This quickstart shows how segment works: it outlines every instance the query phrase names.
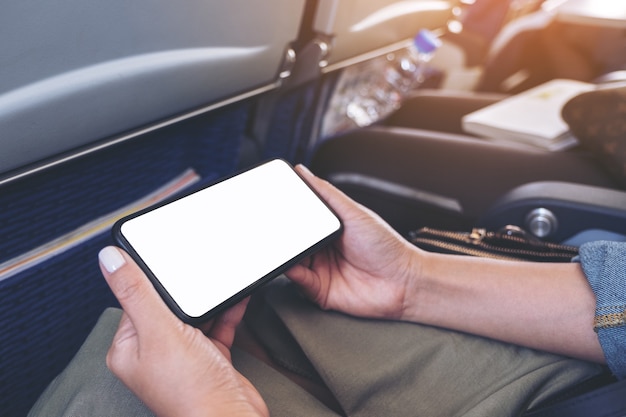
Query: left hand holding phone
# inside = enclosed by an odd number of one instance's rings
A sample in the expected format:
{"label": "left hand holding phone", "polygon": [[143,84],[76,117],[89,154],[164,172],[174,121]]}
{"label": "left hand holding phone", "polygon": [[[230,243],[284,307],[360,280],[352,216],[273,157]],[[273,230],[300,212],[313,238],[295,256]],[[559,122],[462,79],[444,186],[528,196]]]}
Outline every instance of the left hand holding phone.
{"label": "left hand holding phone", "polygon": [[142,271],[126,253],[116,247],[107,247],[100,252],[99,256],[102,273],[124,311],[123,315],[107,356],[107,367],[158,416],[232,415],[251,416],[268,416],[269,412],[258,392],[249,381],[234,369],[231,363],[230,349],[234,340],[235,328],[245,312],[246,300],[227,310],[204,327],[206,335],[200,330],[184,323],[171,312]]}

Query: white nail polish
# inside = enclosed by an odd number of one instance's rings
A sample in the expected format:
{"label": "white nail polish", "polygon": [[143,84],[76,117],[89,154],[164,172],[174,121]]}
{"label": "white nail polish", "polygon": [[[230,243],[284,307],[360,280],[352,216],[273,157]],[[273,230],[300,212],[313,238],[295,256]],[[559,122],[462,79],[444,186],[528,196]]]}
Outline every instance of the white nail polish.
{"label": "white nail polish", "polygon": [[111,247],[106,247],[100,251],[98,256],[101,264],[105,268],[108,273],[113,273],[125,265],[126,262],[125,259],[117,248],[110,246]]}

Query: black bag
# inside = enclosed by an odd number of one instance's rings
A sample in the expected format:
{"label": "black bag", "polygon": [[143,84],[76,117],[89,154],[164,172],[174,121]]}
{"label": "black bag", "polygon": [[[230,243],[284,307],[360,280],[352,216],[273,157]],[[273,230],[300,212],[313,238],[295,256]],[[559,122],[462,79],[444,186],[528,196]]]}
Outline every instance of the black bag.
{"label": "black bag", "polygon": [[579,94],[568,101],[562,108],[561,115],[569,127],[571,132],[579,141],[582,147],[592,152],[604,168],[618,181],[626,187],[626,83],[620,82],[607,84],[595,90]]}
{"label": "black bag", "polygon": [[538,239],[516,226],[507,226],[498,231],[489,231],[477,227],[470,232],[459,232],[434,229],[425,227],[409,233],[409,240],[417,246],[427,251],[451,254],[465,255],[504,260],[521,260],[539,262],[570,262],[572,258],[578,255],[578,248],[544,241]]}

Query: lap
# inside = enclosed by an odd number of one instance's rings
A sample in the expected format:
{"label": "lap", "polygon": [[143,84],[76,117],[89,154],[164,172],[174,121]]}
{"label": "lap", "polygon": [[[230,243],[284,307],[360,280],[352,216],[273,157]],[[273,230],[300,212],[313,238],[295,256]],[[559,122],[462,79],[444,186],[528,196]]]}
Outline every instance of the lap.
{"label": "lap", "polygon": [[[127,417],[154,417],[153,413],[118,379],[107,368],[105,358],[121,316],[121,310],[110,308],[105,311],[77,354],[65,370],[50,384],[29,413],[29,417],[72,416]],[[334,417],[338,415],[328,409],[313,396],[261,361],[243,351],[235,348],[232,353],[233,365],[252,382],[263,397],[273,416],[284,416],[305,415],[325,417]]]}
{"label": "lap", "polygon": [[390,415],[456,416],[517,415],[522,411],[562,394],[580,383],[605,371],[601,366],[471,335],[412,323],[368,320],[325,311],[303,299],[292,285],[278,282],[257,295],[264,298],[261,311],[254,311],[256,302],[245,318],[270,353],[292,369],[299,369],[305,374],[310,367],[315,370],[347,415],[371,416]]}
{"label": "lap", "polygon": [[[531,350],[469,335],[410,323],[367,320],[321,310],[302,298],[290,284],[280,280],[257,293],[245,320],[271,357],[288,370],[321,383],[337,401],[341,414],[359,416],[401,415],[450,416],[518,415],[519,411],[557,395],[582,381],[600,373],[604,369],[596,365]],[[151,412],[106,368],[105,356],[119,322],[120,310],[109,309],[105,312],[84,345],[68,367],[49,387],[31,411],[30,417],[49,415],[152,416]],[[267,403],[272,415],[337,416],[335,412],[298,385],[255,357],[235,348],[232,359],[235,367],[255,385]]]}

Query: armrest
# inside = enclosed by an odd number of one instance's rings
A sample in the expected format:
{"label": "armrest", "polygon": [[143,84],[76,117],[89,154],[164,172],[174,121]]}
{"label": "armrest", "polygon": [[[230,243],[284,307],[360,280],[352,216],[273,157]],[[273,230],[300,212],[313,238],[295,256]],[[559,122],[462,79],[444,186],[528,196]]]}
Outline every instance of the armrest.
{"label": "armrest", "polygon": [[503,94],[456,91],[452,91],[437,89],[423,89],[417,90],[404,102],[400,108],[393,113],[384,121],[385,125],[429,130],[467,135],[461,124],[462,117],[479,109],[500,101],[508,96]]}
{"label": "armrest", "polygon": [[538,150],[506,146],[462,135],[422,130],[382,126],[373,126],[330,138],[319,145],[309,164],[313,172],[333,182],[358,201],[376,211],[401,232],[426,225],[460,230],[473,225],[504,193],[523,184],[546,180],[585,184],[613,189],[616,185],[588,155],[572,150],[565,152],[545,152]]}
{"label": "armrest", "polygon": [[577,234],[588,230],[597,229],[624,234],[626,233],[626,192],[599,187],[562,182],[535,182],[520,186],[503,195],[485,214],[478,222],[479,226],[494,229],[510,224],[522,226],[539,237],[558,242],[563,241]]}

